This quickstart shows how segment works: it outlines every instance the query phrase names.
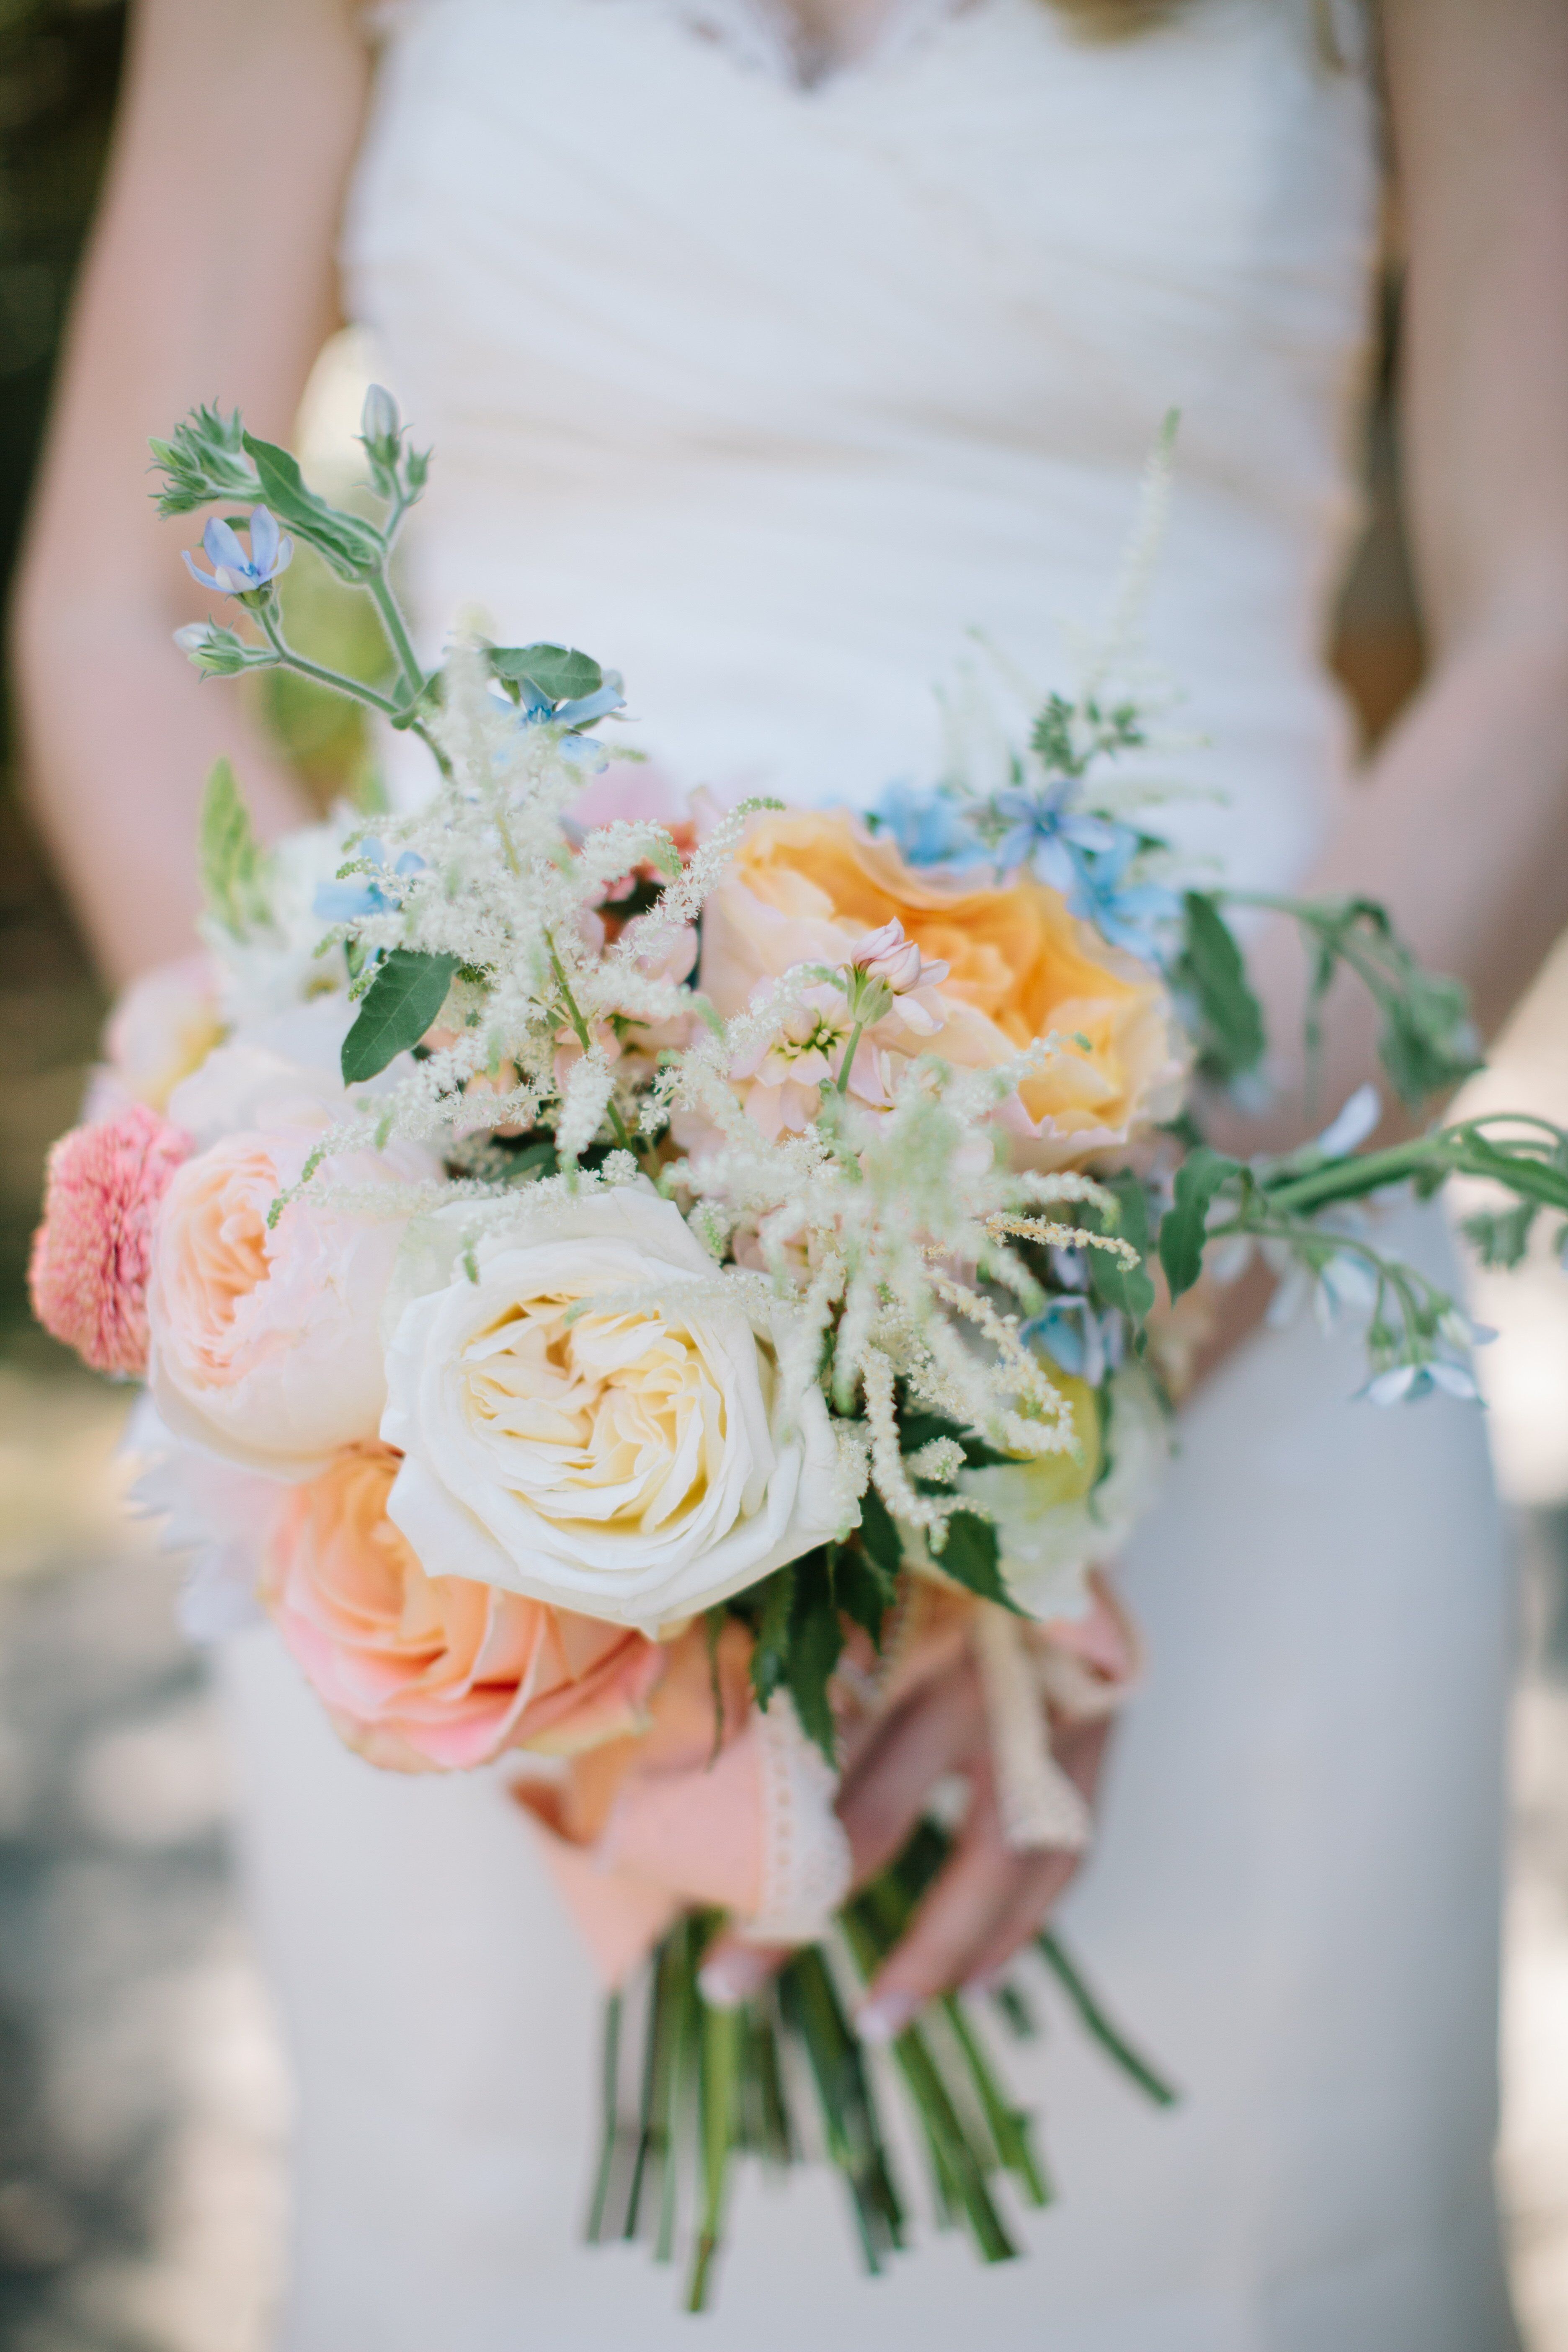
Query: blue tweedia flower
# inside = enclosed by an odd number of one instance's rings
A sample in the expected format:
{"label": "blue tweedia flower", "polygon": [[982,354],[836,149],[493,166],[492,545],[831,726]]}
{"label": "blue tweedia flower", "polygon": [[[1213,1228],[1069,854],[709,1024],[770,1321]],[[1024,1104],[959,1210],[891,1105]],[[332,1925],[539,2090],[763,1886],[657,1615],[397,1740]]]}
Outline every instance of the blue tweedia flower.
{"label": "blue tweedia flower", "polygon": [[607,672],[604,685],[594,694],[556,705],[552,715],[555,723],[572,729],[585,726],[625,708],[625,698],[620,676]]}
{"label": "blue tweedia flower", "polygon": [[293,540],[280,532],[277,520],[264,505],[251,510],[248,527],[250,548],[248,555],[230,524],[216,517],[209,518],[203,533],[203,548],[213,568],[210,572],[202,570],[190,551],[184,551],[184,560],[194,578],[204,586],[227,595],[244,595],[262,589],[288,567],[293,555]]}
{"label": "blue tweedia flower", "polygon": [[1157,961],[1159,929],[1175,919],[1182,907],[1178,893],[1160,884],[1127,880],[1128,871],[1142,847],[1141,836],[1129,826],[1114,826],[1114,845],[1096,852],[1079,852],[1072,856],[1072,884],[1067,894],[1074,912],[1093,924],[1110,943],[1145,961]]}
{"label": "blue tweedia flower", "polygon": [[1079,858],[1114,849],[1121,830],[1110,821],[1077,809],[1073,804],[1079,787],[1075,778],[1057,778],[1038,787],[1019,787],[997,793],[989,805],[1005,828],[994,843],[991,854],[1002,872],[1028,865],[1050,886],[1070,898],[1076,887]]}
{"label": "blue tweedia flower", "polygon": [[1437,1390],[1464,1402],[1479,1402],[1479,1393],[1473,1376],[1465,1365],[1443,1359],[1432,1359],[1423,1362],[1398,1364],[1373,1376],[1357,1395],[1384,1408],[1401,1402],[1415,1402]]}
{"label": "blue tweedia flower", "polygon": [[519,680],[516,699],[520,721],[523,725],[552,723],[572,730],[587,726],[626,707],[621,674],[606,671],[603,684],[591,695],[554,703],[529,679]]}
{"label": "blue tweedia flower", "polygon": [[989,861],[990,854],[973,831],[962,804],[949,793],[896,782],[887,787],[881,798],[868,813],[876,828],[890,835],[906,862],[914,867],[946,866],[957,869]]}
{"label": "blue tweedia flower", "polygon": [[1113,1311],[1099,1315],[1085,1294],[1052,1297],[1042,1313],[1024,1325],[1020,1337],[1037,1352],[1046,1354],[1065,1372],[1083,1379],[1097,1388],[1110,1370],[1119,1368],[1124,1352],[1124,1329],[1121,1317]]}
{"label": "blue tweedia flower", "polygon": [[[343,880],[332,880],[319,885],[312,903],[312,912],[318,919],[331,923],[348,922],[367,916],[395,911],[395,904],[374,877],[360,877]],[[360,845],[361,856],[376,865],[385,866],[384,845],[376,837],[366,837]],[[405,852],[392,870],[404,877],[423,869],[425,861],[413,852]]]}

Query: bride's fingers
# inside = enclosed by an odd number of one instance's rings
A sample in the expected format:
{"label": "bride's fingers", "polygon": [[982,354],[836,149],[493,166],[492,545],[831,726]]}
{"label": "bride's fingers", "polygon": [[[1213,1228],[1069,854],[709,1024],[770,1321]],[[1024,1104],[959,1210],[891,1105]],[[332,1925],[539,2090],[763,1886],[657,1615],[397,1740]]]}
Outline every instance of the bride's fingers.
{"label": "bride's fingers", "polygon": [[[965,1981],[980,1990],[1003,1970],[1016,1953],[1039,1929],[1082,1863],[1082,1852],[1049,1852],[1027,1858],[1033,1865],[1020,1879],[1012,1900],[995,1921],[988,1937],[973,1956]],[[1086,1797],[1093,1796],[1110,1730],[1109,1721],[1101,1720],[1073,1727],[1055,1742],[1058,1759]]]}
{"label": "bride's fingers", "polygon": [[[984,1709],[978,1679],[966,1664],[925,1687],[891,1718],[846,1776],[837,1808],[849,1841],[855,1885],[865,1884],[901,1851],[922,1813],[932,1785],[972,1756],[984,1737]],[[699,1975],[703,1996],[714,2006],[733,2006],[753,1996],[787,1957],[787,1948],[754,1945],[726,1930],[712,1947]]]}
{"label": "bride's fingers", "polygon": [[712,2008],[734,2008],[753,1997],[789,1958],[793,1947],[763,1946],[745,1941],[732,1930],[725,1930],[714,1940],[699,1972],[698,1982],[702,1997]]}
{"label": "bride's fingers", "polygon": [[999,1920],[1012,1910],[1023,1878],[1038,1859],[1016,1857],[1005,1847],[987,1771],[976,1772],[974,1798],[952,1854],[919,1905],[910,1927],[875,1977],[858,2012],[858,2029],[865,2040],[880,2042],[892,2039],[927,2001],[969,1978],[976,1955],[990,1943]]}
{"label": "bride's fingers", "polygon": [[1076,1852],[1048,1852],[1020,1860],[1022,1867],[1012,1896],[992,1926],[990,1935],[972,1956],[963,1981],[965,1987],[977,1992],[987,1990],[1018,1952],[1037,1933],[1077,1872],[1083,1856]]}
{"label": "bride's fingers", "polygon": [[899,1713],[846,1780],[837,1807],[850,1844],[855,1885],[862,1885],[887,1865],[902,1849],[922,1814],[934,1784],[982,1751],[985,1736],[984,1708],[978,1678],[967,1663],[928,1688]]}

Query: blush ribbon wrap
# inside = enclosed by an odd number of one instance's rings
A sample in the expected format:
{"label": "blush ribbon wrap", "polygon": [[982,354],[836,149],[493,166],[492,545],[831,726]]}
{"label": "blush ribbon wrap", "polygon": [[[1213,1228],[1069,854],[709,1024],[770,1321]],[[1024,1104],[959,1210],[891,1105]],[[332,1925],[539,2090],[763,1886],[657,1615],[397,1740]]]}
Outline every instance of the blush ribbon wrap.
{"label": "blush ribbon wrap", "polygon": [[[712,1646],[700,1625],[675,1640],[642,1731],[569,1760],[557,1780],[519,1780],[512,1792],[534,1822],[553,1880],[607,1987],[622,1985],[685,1909],[721,1907],[749,1941],[788,1946],[818,1941],[852,1886],[849,1841],[835,1809],[840,1777],[804,1730],[787,1692],[775,1692],[765,1710],[754,1706],[749,1689],[750,1635],[733,1620]],[[968,1652],[981,1677],[1003,1835],[1016,1851],[1082,1850],[1091,1833],[1088,1804],[1051,1754],[1050,1729],[1112,1713],[1134,1685],[1142,1663],[1137,1633],[1104,1579],[1094,1573],[1084,1614],[1037,1624],[931,1579],[910,1580],[881,1660],[852,1651],[833,1688],[842,1753],[864,1747],[880,1722]]]}

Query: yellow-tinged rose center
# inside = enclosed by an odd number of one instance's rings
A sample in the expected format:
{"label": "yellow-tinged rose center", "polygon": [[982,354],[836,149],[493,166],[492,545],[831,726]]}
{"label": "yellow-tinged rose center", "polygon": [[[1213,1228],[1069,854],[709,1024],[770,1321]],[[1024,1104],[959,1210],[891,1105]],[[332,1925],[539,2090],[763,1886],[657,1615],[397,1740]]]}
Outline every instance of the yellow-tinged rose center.
{"label": "yellow-tinged rose center", "polygon": [[1095,1391],[1083,1379],[1055,1370],[1048,1375],[1052,1385],[1068,1402],[1079,1450],[1025,1458],[1019,1466],[1026,1472],[1031,1509],[1044,1514],[1081,1499],[1093,1486],[1101,1467],[1102,1445],[1100,1409]]}
{"label": "yellow-tinged rose center", "polygon": [[569,1323],[571,1297],[540,1296],[514,1305],[467,1342],[462,1374],[468,1416],[475,1431],[493,1450],[502,1479],[551,1519],[591,1521],[602,1528],[655,1533],[699,1507],[719,1472],[726,1440],[725,1400],[692,1335],[647,1313],[586,1311]]}

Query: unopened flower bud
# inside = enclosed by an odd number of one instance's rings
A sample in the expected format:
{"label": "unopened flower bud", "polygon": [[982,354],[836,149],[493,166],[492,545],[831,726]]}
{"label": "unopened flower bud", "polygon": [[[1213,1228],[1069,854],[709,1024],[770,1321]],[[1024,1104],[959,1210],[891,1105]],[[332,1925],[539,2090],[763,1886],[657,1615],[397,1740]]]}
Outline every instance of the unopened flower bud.
{"label": "unopened flower bud", "polygon": [[392,394],[380,385],[372,383],[367,390],[362,410],[361,438],[369,449],[389,458],[395,457],[401,428],[399,411]]}
{"label": "unopened flower bud", "polygon": [[925,961],[917,943],[905,938],[901,919],[895,918],[859,940],[850,951],[849,961],[853,968],[868,979],[879,981],[894,995],[903,995],[925,985],[936,985],[948,975],[948,962]]}
{"label": "unopened flower bud", "polygon": [[235,676],[251,665],[251,656],[242,639],[236,633],[209,623],[194,623],[174,632],[174,641],[204,676]]}

